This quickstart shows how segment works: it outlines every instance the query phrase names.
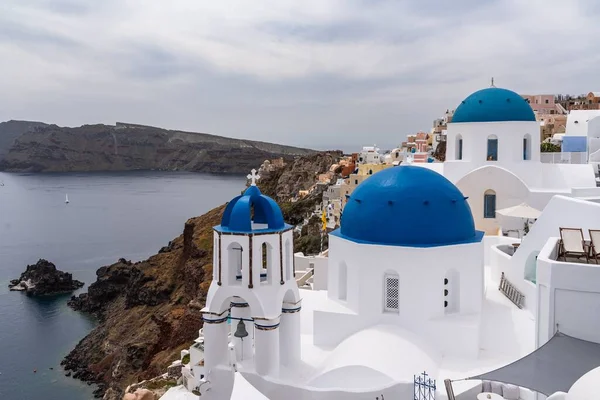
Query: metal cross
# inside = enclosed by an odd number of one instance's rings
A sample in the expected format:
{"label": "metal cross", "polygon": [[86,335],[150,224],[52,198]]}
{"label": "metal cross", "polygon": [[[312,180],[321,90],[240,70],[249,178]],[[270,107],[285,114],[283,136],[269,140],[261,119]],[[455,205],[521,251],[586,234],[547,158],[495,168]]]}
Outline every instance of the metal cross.
{"label": "metal cross", "polygon": [[252,169],[251,172],[251,174],[247,175],[247,179],[251,180],[251,186],[256,186],[256,182],[259,178],[260,180],[260,176],[255,173],[258,172],[254,169]]}
{"label": "metal cross", "polygon": [[494,83],[494,79],[492,76],[491,81],[491,87],[495,87]]}

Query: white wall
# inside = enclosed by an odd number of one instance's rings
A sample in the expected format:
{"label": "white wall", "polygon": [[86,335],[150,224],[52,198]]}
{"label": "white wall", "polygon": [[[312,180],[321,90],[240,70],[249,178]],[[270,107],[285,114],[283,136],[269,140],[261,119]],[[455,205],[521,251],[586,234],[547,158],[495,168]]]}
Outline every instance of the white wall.
{"label": "white wall", "polygon": [[[547,205],[542,214],[531,227],[529,233],[522,239],[520,247],[510,259],[510,265],[506,266],[505,275],[509,281],[515,285],[520,291],[526,294],[525,307],[532,312],[536,313],[536,296],[531,296],[532,284],[524,279],[525,266],[529,257],[536,252],[540,252],[550,237],[559,236],[559,227],[567,227],[582,228],[587,238],[587,229],[600,229],[600,204],[562,196],[554,196]],[[496,271],[493,279],[497,281],[499,271]]]}
{"label": "white wall", "polygon": [[[449,161],[470,164],[471,169],[490,164],[499,166],[510,167],[518,163],[523,163],[523,138],[528,133],[531,138],[531,162],[539,162],[540,147],[539,124],[534,122],[498,122],[476,123],[449,123],[447,131],[447,145],[446,160]],[[487,140],[489,135],[495,135],[498,139],[498,161],[487,161]],[[461,135],[463,142],[463,157],[462,161],[456,161],[456,135]],[[459,180],[460,177],[453,177]]]}
{"label": "white wall", "polygon": [[[586,340],[600,343],[600,268],[595,264],[572,263],[568,262],[556,261],[556,253],[558,238],[549,238],[538,257],[538,292],[539,304],[537,312],[537,345],[541,345],[551,338],[555,332],[558,324],[558,330],[568,335]],[[596,222],[600,225],[600,219]]]}
{"label": "white wall", "polygon": [[[476,354],[478,350],[479,320],[483,299],[483,243],[425,248],[418,248],[359,244],[330,235],[329,270],[329,298],[344,305],[356,314],[315,314],[315,341],[335,345],[339,343],[339,338],[344,338],[368,325],[380,323],[399,325],[411,331],[425,336],[444,353]],[[449,271],[457,271],[460,281],[460,309],[458,313],[445,315],[444,279]],[[399,292],[400,309],[398,313],[384,312],[384,275],[392,271],[397,273],[400,279]],[[343,262],[347,267],[347,300],[339,300],[339,267]],[[464,335],[472,336],[472,340],[465,340]]]}
{"label": "white wall", "polygon": [[[229,307],[229,299],[234,296],[240,297],[249,303],[253,317],[270,318],[278,317],[281,312],[281,306],[285,293],[291,290],[297,295],[298,291],[295,279],[292,273],[286,274],[286,268],[293,268],[293,232],[289,230],[282,233],[281,241],[279,233],[256,235],[252,235],[252,288],[248,287],[250,282],[249,251],[250,242],[248,235],[220,235],[221,260],[218,259],[219,248],[215,249],[217,265],[217,269],[221,266],[221,286],[218,285],[218,271],[214,273],[207,297],[207,309],[216,313],[222,312]],[[233,257],[239,257],[239,251],[228,251],[232,244],[236,246],[241,245],[243,249],[242,254],[242,281],[235,280],[235,270],[231,267],[236,263],[229,263]],[[267,243],[270,247],[267,272],[268,277],[266,281],[261,282],[262,257],[262,243]],[[283,260],[283,276],[284,284],[281,286],[281,264]],[[215,231],[215,243],[219,243],[218,235]],[[290,242],[289,251],[286,247],[286,241]]]}
{"label": "white wall", "polygon": [[328,286],[328,264],[329,260],[328,257],[320,256],[306,256],[300,252],[294,254],[296,269],[299,273],[298,278],[304,271],[308,271],[310,268],[314,268],[313,283],[313,290],[327,290]]}
{"label": "white wall", "polygon": [[[448,140],[444,175],[454,183],[459,182],[462,178],[483,166],[498,166],[511,172],[524,182],[531,191],[547,190],[551,189],[556,192],[567,191],[574,187],[596,187],[595,180],[592,166],[584,164],[548,164],[540,162],[540,152],[539,129],[537,122],[492,122],[490,123],[450,123],[448,129]],[[498,161],[487,161],[487,140],[489,135],[495,135],[498,139]],[[528,132],[531,137],[531,160],[523,160],[523,137]],[[463,140],[463,160],[456,160],[456,138],[459,134]],[[591,127],[600,134],[600,118],[595,118],[599,121],[592,120]]]}
{"label": "white wall", "polygon": [[500,226],[500,221],[496,218],[484,218],[484,195],[487,190],[493,190],[496,194],[496,210],[517,205],[526,201],[529,196],[529,191],[524,182],[511,172],[503,168],[495,166],[484,166],[473,171],[459,180],[456,184],[463,194],[468,197],[468,202],[472,212],[476,228],[490,234],[496,234]]}
{"label": "white wall", "polygon": [[592,133],[593,137],[600,137],[595,135],[599,133],[596,128],[598,125],[594,126],[594,123],[600,122],[600,110],[572,110],[567,117],[565,135],[572,136],[588,136],[588,132]]}

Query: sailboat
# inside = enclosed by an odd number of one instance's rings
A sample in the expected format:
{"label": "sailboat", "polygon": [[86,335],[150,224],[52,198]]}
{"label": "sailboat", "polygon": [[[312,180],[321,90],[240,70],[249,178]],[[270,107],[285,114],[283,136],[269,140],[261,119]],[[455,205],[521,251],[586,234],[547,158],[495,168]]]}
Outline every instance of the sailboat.
{"label": "sailboat", "polygon": [[65,203],[68,204],[69,203],[68,194],[66,194],[66,196]]}

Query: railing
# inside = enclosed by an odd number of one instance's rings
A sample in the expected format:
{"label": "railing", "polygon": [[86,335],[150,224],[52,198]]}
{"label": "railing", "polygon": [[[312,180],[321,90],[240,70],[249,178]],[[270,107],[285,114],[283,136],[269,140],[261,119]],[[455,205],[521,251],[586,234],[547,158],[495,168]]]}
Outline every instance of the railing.
{"label": "railing", "polygon": [[551,163],[556,164],[560,163],[567,164],[587,164],[587,152],[541,152],[540,155],[540,159],[542,163]]}
{"label": "railing", "polygon": [[504,272],[502,272],[501,277],[499,288],[500,291],[519,308],[523,308],[525,296],[511,283],[505,278]]}
{"label": "railing", "polygon": [[422,374],[414,376],[414,400],[435,400],[436,386],[436,381],[428,376],[426,372],[423,372]]}

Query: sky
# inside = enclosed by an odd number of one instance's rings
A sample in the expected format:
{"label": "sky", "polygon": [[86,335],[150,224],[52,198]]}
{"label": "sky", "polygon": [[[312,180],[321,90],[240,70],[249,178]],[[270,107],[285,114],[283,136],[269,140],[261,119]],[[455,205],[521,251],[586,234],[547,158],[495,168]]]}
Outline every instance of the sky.
{"label": "sky", "polygon": [[389,149],[404,140],[407,134],[431,130],[433,120],[456,106],[473,91],[489,86],[493,76],[496,85],[524,94],[561,93],[577,94],[600,90],[600,1],[591,0],[252,0],[1,0],[0,5],[0,121],[15,119],[41,121],[66,126],[100,123],[128,122],[323,149],[350,148],[373,144]]}

